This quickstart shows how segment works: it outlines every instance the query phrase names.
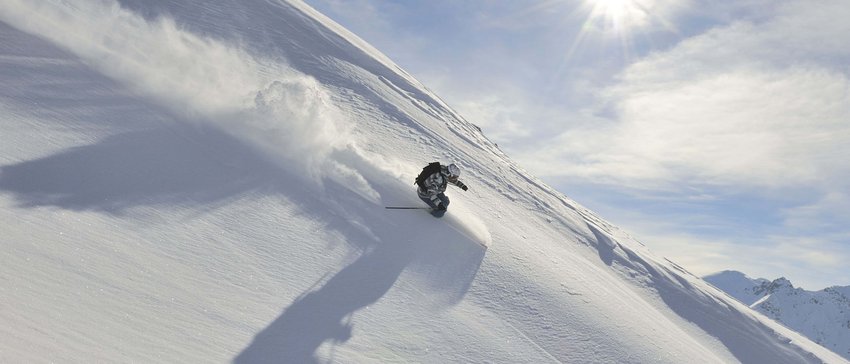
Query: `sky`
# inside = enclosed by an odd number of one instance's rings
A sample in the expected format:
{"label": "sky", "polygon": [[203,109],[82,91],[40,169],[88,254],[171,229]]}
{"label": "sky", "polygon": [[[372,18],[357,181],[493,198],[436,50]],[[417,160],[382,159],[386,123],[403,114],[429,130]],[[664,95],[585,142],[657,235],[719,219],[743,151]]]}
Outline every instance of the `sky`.
{"label": "sky", "polygon": [[655,251],[701,276],[725,269],[739,270],[752,277],[773,279],[783,276],[806,289],[815,290],[834,285],[850,285],[850,161],[850,46],[850,4],[843,0],[785,1],[752,0],[728,2],[686,0],[452,1],[310,0],[306,2],[381,50],[477,126],[520,165],[550,185],[628,231]]}

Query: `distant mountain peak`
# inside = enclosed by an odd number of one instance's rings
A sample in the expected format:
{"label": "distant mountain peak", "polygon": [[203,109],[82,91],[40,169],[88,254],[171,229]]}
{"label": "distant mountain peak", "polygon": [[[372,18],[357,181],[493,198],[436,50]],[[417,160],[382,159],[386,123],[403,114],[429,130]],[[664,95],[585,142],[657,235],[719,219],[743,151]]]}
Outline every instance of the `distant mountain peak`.
{"label": "distant mountain peak", "polygon": [[765,295],[772,294],[777,291],[782,290],[787,290],[791,291],[795,289],[791,281],[784,277],[779,278],[769,282],[764,282],[758,287],[754,289],[754,293],[761,295]]}
{"label": "distant mountain peak", "polygon": [[747,277],[745,274],[739,271],[733,270],[724,270],[718,273],[718,274],[734,276],[738,276]]}
{"label": "distant mountain peak", "polygon": [[784,277],[782,277],[775,279],[772,283],[775,285],[785,285],[793,287],[792,283],[788,279]]}
{"label": "distant mountain peak", "polygon": [[759,284],[762,282],[770,282],[769,280],[762,278],[752,278],[742,272],[735,270],[723,270],[706,276],[703,278],[709,281],[718,280],[745,280],[751,282],[758,282]]}
{"label": "distant mountain peak", "polygon": [[845,357],[850,358],[850,310],[850,287],[837,286],[814,292],[795,287],[785,276],[770,281],[765,279],[754,280],[737,271],[723,271],[703,277],[704,279],[755,310],[805,335],[814,341]]}
{"label": "distant mountain peak", "polygon": [[750,305],[765,296],[764,292],[771,281],[762,278],[754,279],[741,272],[732,270],[726,270],[703,277],[706,281],[714,285],[724,291],[729,295],[747,305]]}

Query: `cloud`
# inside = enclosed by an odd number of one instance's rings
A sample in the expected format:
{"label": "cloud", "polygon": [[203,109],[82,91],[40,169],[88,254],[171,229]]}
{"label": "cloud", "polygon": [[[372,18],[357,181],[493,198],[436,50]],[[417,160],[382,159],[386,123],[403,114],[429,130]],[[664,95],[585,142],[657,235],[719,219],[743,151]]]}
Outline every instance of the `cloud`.
{"label": "cloud", "polygon": [[850,205],[850,195],[845,191],[829,191],[816,200],[809,203],[784,209],[782,211],[785,227],[793,231],[806,232],[826,232],[846,229],[846,222],[850,220],[850,209],[846,208]]}
{"label": "cloud", "polygon": [[[654,54],[629,66],[618,79],[618,83],[599,92],[599,111],[612,110],[614,114],[595,124],[583,122],[551,140],[541,153],[523,153],[519,159],[539,161],[530,169],[544,176],[564,176],[657,188],[665,188],[694,181],[716,185],[738,185],[752,188],[801,186],[827,180],[838,181],[850,172],[840,156],[850,152],[850,83],[847,69],[839,64],[848,56],[846,48],[833,41],[819,45],[817,38],[842,38],[849,43],[850,25],[842,20],[848,15],[838,0],[824,6],[804,6],[795,3],[774,19],[764,24],[738,23],[708,32],[682,42],[671,50]],[[799,27],[805,23],[819,24],[812,27]],[[542,168],[559,164],[561,168]]]}
{"label": "cloud", "polygon": [[475,100],[468,99],[455,105],[458,110],[466,117],[472,120],[480,121],[479,127],[484,128],[489,136],[497,140],[521,138],[528,136],[529,131],[517,118],[522,112],[522,108],[515,104],[510,104],[502,102],[501,98],[494,95],[488,95],[490,96]]}
{"label": "cloud", "polygon": [[[622,170],[640,171],[624,176],[628,178],[677,183],[695,179],[713,184],[731,185],[738,184],[766,187],[807,184],[821,180],[836,172],[830,160],[821,157],[836,151],[846,142],[844,135],[850,128],[842,122],[850,115],[850,94],[845,74],[822,69],[795,68],[778,71],[743,70],[697,79],[667,82],[661,87],[655,83],[627,84],[611,91],[617,97],[620,122],[612,128],[585,134],[566,134],[561,141],[589,161],[596,168],[589,171],[589,177],[599,174],[617,178]],[[588,147],[588,139],[595,142]]]}
{"label": "cloud", "polygon": [[818,290],[830,285],[850,285],[850,274],[846,269],[846,262],[850,257],[843,244],[850,236],[839,234],[815,237],[809,236],[774,235],[760,237],[741,234],[737,238],[723,237],[712,237],[682,231],[683,222],[675,218],[663,222],[634,215],[630,228],[636,237],[651,237],[651,248],[656,254],[669,258],[698,276],[702,276],[728,269],[739,270],[753,277],[775,279],[783,276],[789,278],[797,287],[801,286],[809,290]]}
{"label": "cloud", "polygon": [[808,266],[817,267],[821,269],[836,270],[844,267],[844,264],[847,260],[847,254],[837,250],[834,245],[829,239],[805,237],[772,237],[772,240],[777,242],[776,247],[776,255],[788,258],[792,257]]}

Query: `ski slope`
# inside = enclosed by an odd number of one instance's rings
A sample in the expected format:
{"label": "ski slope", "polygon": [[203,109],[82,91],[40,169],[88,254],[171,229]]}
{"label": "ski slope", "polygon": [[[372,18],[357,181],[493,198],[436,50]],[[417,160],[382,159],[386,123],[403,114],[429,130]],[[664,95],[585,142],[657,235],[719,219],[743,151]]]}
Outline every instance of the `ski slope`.
{"label": "ski slope", "polygon": [[[371,46],[299,1],[255,0],[224,1],[104,0],[35,1],[1,0],[0,15],[0,243],[0,362],[88,362],[381,363],[395,362],[542,363],[719,363],[845,363],[844,359],[742,305],[670,261],[654,256],[643,244],[525,172],[436,95]],[[411,182],[422,166],[435,160],[460,164],[469,192],[450,188],[451,208],[441,221],[419,210],[387,210],[382,207],[420,204]]]}

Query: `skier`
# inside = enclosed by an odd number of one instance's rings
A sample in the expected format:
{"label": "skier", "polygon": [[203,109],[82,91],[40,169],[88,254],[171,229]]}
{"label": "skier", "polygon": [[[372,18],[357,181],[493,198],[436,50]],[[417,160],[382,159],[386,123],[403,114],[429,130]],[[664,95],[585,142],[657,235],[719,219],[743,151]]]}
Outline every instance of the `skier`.
{"label": "skier", "polygon": [[448,182],[466,191],[468,187],[458,179],[460,174],[460,168],[453,163],[446,166],[442,166],[437,162],[433,162],[424,168],[416,180],[418,197],[432,208],[431,214],[436,217],[441,217],[446,213],[450,200],[445,194]]}

